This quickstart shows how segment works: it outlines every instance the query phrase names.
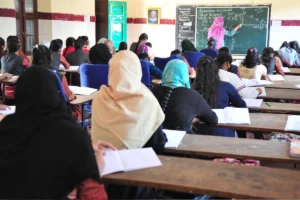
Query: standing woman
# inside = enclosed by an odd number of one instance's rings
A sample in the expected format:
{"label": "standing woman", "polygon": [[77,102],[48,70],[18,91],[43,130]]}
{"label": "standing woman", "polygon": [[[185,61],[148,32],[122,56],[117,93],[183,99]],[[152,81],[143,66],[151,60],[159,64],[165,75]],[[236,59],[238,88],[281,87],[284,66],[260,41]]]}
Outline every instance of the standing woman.
{"label": "standing woman", "polygon": [[[195,90],[201,94],[208,104],[213,109],[223,109],[227,107],[232,106],[240,108],[246,108],[246,104],[240,96],[237,91],[230,83],[221,81],[218,74],[219,69],[212,58],[208,56],[205,56],[200,58],[197,65],[197,75],[193,86]],[[197,133],[202,134],[210,134],[218,136],[235,137],[235,130],[231,129],[221,128],[211,128],[203,124],[197,124]]]}
{"label": "standing woman", "polygon": [[157,87],[152,90],[154,95],[160,103],[161,106],[166,116],[163,124],[163,128],[167,129],[176,130],[181,130],[186,131],[189,133],[193,133],[192,128],[192,121],[196,118],[207,124],[217,124],[218,120],[217,116],[211,109],[201,95],[194,90],[190,89],[190,83],[187,66],[185,62],[179,59],[174,59],[169,62],[166,66],[163,73],[162,82],[162,87]]}
{"label": "standing woman", "polygon": [[263,51],[261,58],[262,63],[267,69],[267,73],[272,75],[275,70],[278,74],[284,75],[283,67],[280,59],[276,55],[275,57],[275,52],[273,48],[271,47],[266,47]]}
{"label": "standing woman", "polygon": [[134,51],[137,54],[135,55],[139,55],[141,53],[148,53],[148,46],[146,44],[148,40],[148,35],[146,33],[142,33],[144,34],[141,34],[137,43],[135,44]]}
{"label": "standing woman", "polygon": [[229,31],[224,28],[224,18],[220,16],[218,17],[216,17],[213,23],[210,27],[208,31],[208,35],[207,37],[208,39],[212,37],[216,39],[217,42],[216,49],[220,49],[223,46],[225,46],[224,37],[227,36],[233,36],[236,34],[237,30],[241,28],[242,26],[242,24],[237,25],[233,30]]}
{"label": "standing woman", "polygon": [[59,41],[55,40],[52,40],[50,46],[51,53],[52,59],[52,69],[55,70],[59,70],[61,64],[63,65],[65,69],[69,69],[70,68],[70,64],[67,61],[64,56],[60,54],[61,52],[62,46]]}
{"label": "standing woman", "polygon": [[252,47],[248,49],[247,54],[243,62],[240,66],[239,69],[241,76],[241,78],[249,79],[253,79],[260,80],[263,78],[265,79],[267,75],[267,68],[263,65],[261,64],[259,55],[258,50],[254,47]]}
{"label": "standing woman", "polygon": [[62,55],[65,57],[70,53],[74,52],[75,50],[74,46],[75,40],[76,39],[72,37],[68,37],[70,38],[67,38],[66,43],[66,47],[63,51]]}

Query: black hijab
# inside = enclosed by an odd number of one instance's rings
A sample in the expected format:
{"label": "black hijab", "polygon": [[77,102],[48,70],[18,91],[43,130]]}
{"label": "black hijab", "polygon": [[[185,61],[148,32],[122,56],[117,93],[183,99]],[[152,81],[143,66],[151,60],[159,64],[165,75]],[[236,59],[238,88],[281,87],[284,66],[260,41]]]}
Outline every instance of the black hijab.
{"label": "black hijab", "polygon": [[190,40],[186,39],[184,39],[181,44],[182,48],[182,52],[184,52],[182,53],[190,51],[191,52],[197,52],[197,50],[194,45]]}
{"label": "black hijab", "polygon": [[92,64],[107,64],[107,66],[109,61],[112,57],[112,56],[110,52],[108,47],[104,44],[95,44],[90,50],[89,54],[89,58]]}
{"label": "black hijab", "polygon": [[16,85],[16,114],[6,116],[0,124],[0,197],[6,199],[52,199],[62,198],[68,195],[76,186],[85,180],[91,178],[101,183],[94,152],[91,145],[88,135],[75,123],[70,116],[66,114],[66,106],[59,92],[59,86],[55,75],[46,68],[33,66],[25,71],[20,77]]}

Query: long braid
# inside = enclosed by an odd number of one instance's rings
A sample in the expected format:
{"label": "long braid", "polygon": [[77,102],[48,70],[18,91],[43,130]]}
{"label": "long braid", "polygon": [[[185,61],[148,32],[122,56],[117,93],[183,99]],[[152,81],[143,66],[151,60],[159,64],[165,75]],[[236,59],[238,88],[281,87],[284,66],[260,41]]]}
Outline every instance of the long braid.
{"label": "long braid", "polygon": [[164,113],[165,113],[169,100],[173,91],[173,89],[168,87],[164,87],[163,92],[164,95],[163,96],[162,102],[160,102],[161,106],[162,109]]}

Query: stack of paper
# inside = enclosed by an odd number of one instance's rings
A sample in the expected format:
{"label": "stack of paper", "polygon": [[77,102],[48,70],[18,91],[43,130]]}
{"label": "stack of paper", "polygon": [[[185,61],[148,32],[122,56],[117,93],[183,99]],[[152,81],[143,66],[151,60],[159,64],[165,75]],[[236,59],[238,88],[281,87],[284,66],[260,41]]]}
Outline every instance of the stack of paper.
{"label": "stack of paper", "polygon": [[248,108],[252,108],[261,107],[261,105],[263,101],[262,99],[244,99],[244,100],[246,103]]}
{"label": "stack of paper", "polygon": [[284,79],[282,75],[268,75],[269,79],[273,82],[280,81],[284,81]]}
{"label": "stack of paper", "polygon": [[213,109],[213,110],[216,114],[218,117],[218,124],[251,124],[250,121],[250,117],[248,108],[240,108],[228,107],[224,109]]}
{"label": "stack of paper", "polygon": [[283,72],[286,72],[284,73],[289,72],[290,72],[290,69],[287,67],[283,67]]}
{"label": "stack of paper", "polygon": [[287,125],[286,123],[285,131],[300,131],[300,116],[294,115],[290,115],[292,116],[288,116]]}
{"label": "stack of paper", "polygon": [[16,109],[16,106],[9,106],[10,109],[2,110],[0,110],[0,114],[5,115],[14,114]]}
{"label": "stack of paper", "polygon": [[178,147],[186,133],[185,131],[168,130],[164,129],[163,130],[167,137],[168,141],[165,145],[165,148],[178,148]]}
{"label": "stack of paper", "polygon": [[134,149],[115,151],[107,150],[104,159],[105,164],[104,169],[100,172],[101,176],[102,176],[113,173],[118,172],[124,171],[125,172],[155,167],[162,166],[162,164],[155,152],[154,152],[152,148],[144,148],[140,149]]}
{"label": "stack of paper", "polygon": [[90,95],[97,91],[97,89],[85,87],[71,86],[69,86],[69,88],[74,94],[81,95]]}

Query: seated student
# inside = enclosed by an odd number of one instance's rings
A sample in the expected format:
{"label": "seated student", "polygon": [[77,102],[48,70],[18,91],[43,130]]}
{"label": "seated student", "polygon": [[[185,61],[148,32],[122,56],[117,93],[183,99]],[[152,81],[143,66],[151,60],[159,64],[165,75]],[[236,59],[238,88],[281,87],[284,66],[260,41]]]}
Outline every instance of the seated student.
{"label": "seated student", "polygon": [[109,62],[112,57],[112,55],[109,50],[107,46],[103,44],[96,44],[90,49],[89,58],[90,62],[93,64],[104,64],[108,65]]}
{"label": "seated student", "polygon": [[58,82],[54,74],[49,70],[43,67],[36,67],[32,66],[20,76],[17,83],[16,100],[16,110],[15,114],[9,115],[4,118],[0,124],[0,161],[0,172],[1,180],[0,185],[1,189],[0,194],[1,198],[8,199],[65,199],[71,191],[75,188],[77,189],[77,197],[80,199],[88,199],[94,195],[100,197],[97,199],[108,199],[99,174],[99,169],[97,162],[100,164],[103,154],[103,150],[99,151],[100,147],[95,147],[96,153],[96,157],[88,135],[84,132],[66,112],[66,106],[60,93],[58,93],[59,87]]}
{"label": "seated student", "polygon": [[265,66],[260,63],[260,61],[259,54],[257,49],[253,47],[252,47],[248,49],[247,54],[243,62],[240,66],[239,68],[241,75],[242,78],[249,79],[261,80],[263,78],[265,79],[267,75],[267,70]]}
{"label": "seated student", "polygon": [[188,39],[184,39],[181,43],[182,51],[182,53],[187,52],[198,52],[198,51],[195,47],[193,43],[189,40]]}
{"label": "seated student", "polygon": [[114,55],[116,52],[113,42],[110,40],[106,40],[104,44],[108,47],[111,54]]}
{"label": "seated student", "polygon": [[217,44],[217,40],[212,37],[210,37],[207,42],[207,49],[211,49],[216,51],[217,52],[216,48]]}
{"label": "seated student", "polygon": [[83,49],[82,49],[85,53],[89,53],[90,49],[88,45],[89,45],[89,40],[88,36],[82,36],[78,38],[79,40],[79,38],[83,40],[84,42]]}
{"label": "seated student", "polygon": [[[30,60],[29,59],[21,49],[22,49],[21,43],[19,37],[17,36],[8,36],[6,43],[8,43],[8,40],[12,39],[16,39],[18,42],[19,49],[17,53],[17,55],[21,57],[27,61],[29,64],[30,62]],[[8,53],[7,51],[6,53]]]}
{"label": "seated student", "polygon": [[45,40],[45,41],[40,42],[40,45],[43,45],[47,47],[48,48],[50,48],[50,42]]}
{"label": "seated student", "polygon": [[294,49],[297,53],[299,62],[300,60],[300,49],[298,41],[293,41],[289,42],[289,44],[290,48]]}
{"label": "seated student", "polygon": [[[216,109],[223,109],[229,106],[232,106],[242,108],[246,108],[246,104],[243,99],[242,100],[237,91],[230,83],[226,82],[220,81],[218,74],[219,69],[212,58],[207,56],[205,56],[200,58],[197,67],[197,75],[193,87],[195,90],[201,94],[211,108]],[[222,128],[211,128],[203,124],[197,124],[197,133],[202,134],[209,134],[219,136],[231,137],[235,137],[235,130]]]}
{"label": "seated student", "polygon": [[75,38],[71,37],[69,37],[68,39],[67,37],[66,43],[66,47],[63,51],[62,55],[66,57],[69,53],[71,53],[75,51],[74,45],[75,41]]}
{"label": "seated student", "polygon": [[[51,65],[51,54],[50,50],[46,47],[42,45],[38,45],[40,46],[34,48],[32,54],[32,65],[41,66],[45,67],[49,69],[53,69]],[[65,76],[60,73],[56,72],[60,78],[64,89],[65,94],[68,100],[68,102],[75,100],[75,96],[73,92],[69,89],[69,85]],[[72,111],[73,118],[79,123],[82,119],[82,110],[80,106],[78,105],[69,105]]]}
{"label": "seated student", "polygon": [[84,41],[80,39],[77,39],[75,42],[75,51],[71,53],[70,53],[66,56],[66,60],[69,62],[71,66],[80,66],[80,65],[85,63],[89,63],[89,55],[82,50],[84,43]]}
{"label": "seated student", "polygon": [[157,87],[153,88],[152,92],[159,102],[166,116],[163,124],[163,128],[167,129],[176,130],[183,130],[189,133],[193,133],[192,128],[192,123],[195,117],[208,124],[217,124],[218,120],[217,116],[211,109],[201,95],[194,90],[190,89],[190,82],[188,74],[188,70],[185,62],[179,59],[175,59],[168,62],[163,73],[162,83],[162,87]]}
{"label": "seated student", "polygon": [[128,49],[127,44],[126,42],[121,42],[119,45],[119,50],[117,52],[124,50],[127,50]]}
{"label": "seated student", "polygon": [[155,78],[156,79],[161,79],[162,77],[162,71],[153,64],[150,61],[149,63],[150,59],[150,58],[148,54],[146,53],[140,53],[138,56],[140,60],[143,60],[147,62],[148,64],[151,77]]}
{"label": "seated student", "polygon": [[172,51],[170,56],[172,56],[176,55],[180,57],[185,62],[188,67],[189,71],[189,75],[195,75],[196,73],[193,67],[190,67],[189,63],[188,62],[185,58],[184,55],[183,57],[180,51],[181,50],[176,49],[177,50]]}
{"label": "seated student", "polygon": [[148,54],[150,58],[150,61],[153,61],[155,56],[152,48],[152,43],[148,42],[145,43],[148,48]]}
{"label": "seated student", "polygon": [[284,66],[290,67],[294,66],[298,67],[300,63],[299,60],[297,52],[294,49],[290,48],[289,44],[285,41],[283,43],[278,51],[279,56],[282,58],[282,63],[283,61]]}
{"label": "seated student", "polygon": [[239,94],[242,98],[253,99],[257,98],[262,92],[261,88],[246,87],[242,80],[235,74],[230,72],[229,71],[230,65],[231,67],[232,58],[230,54],[226,53],[219,53],[216,59],[215,58],[215,63],[219,69],[218,73],[219,75],[219,79],[222,81],[227,82],[231,84],[235,87]]}
{"label": "seated student", "polygon": [[106,38],[102,38],[98,40],[97,44],[104,44],[107,39]]}
{"label": "seated student", "polygon": [[0,70],[1,68],[1,58],[6,55],[5,50],[4,51],[5,47],[5,40],[4,39],[0,37]]}
{"label": "seated student", "polygon": [[[235,74],[239,77],[240,77],[240,73],[238,67],[235,65],[231,64],[229,70],[228,68],[228,72],[230,72]],[[230,55],[231,55],[230,51],[228,47],[221,47],[218,52],[221,53],[226,53]]]}
{"label": "seated student", "polygon": [[263,51],[261,58],[261,61],[263,65],[267,68],[267,73],[270,74],[274,74],[275,71],[280,74],[283,75],[284,75],[283,67],[280,59],[276,56],[275,56],[274,52],[275,52],[273,48],[269,47],[266,47]]}
{"label": "seated student", "polygon": [[165,117],[163,112],[157,100],[148,88],[141,83],[142,73],[141,65],[137,56],[132,51],[121,51],[115,55],[109,63],[109,87],[102,85],[100,89],[95,95],[92,106],[92,141],[100,140],[110,142],[119,149],[130,149],[146,147],[151,147],[158,153],[162,152],[165,144],[167,140],[165,135],[162,130],[161,126]]}
{"label": "seated student", "polygon": [[56,40],[52,40],[50,46],[51,53],[52,59],[52,69],[55,70],[59,70],[61,64],[63,65],[65,69],[69,69],[70,68],[70,64],[67,61],[64,56],[60,54],[62,47],[60,44],[60,42]]}
{"label": "seated student", "polygon": [[147,45],[146,44],[148,40],[148,35],[145,33],[144,33],[140,35],[139,38],[138,42],[132,44],[132,47],[131,45],[130,49],[132,48],[134,53],[135,51],[136,55],[139,55],[141,53],[148,53],[148,49],[149,49]]}

